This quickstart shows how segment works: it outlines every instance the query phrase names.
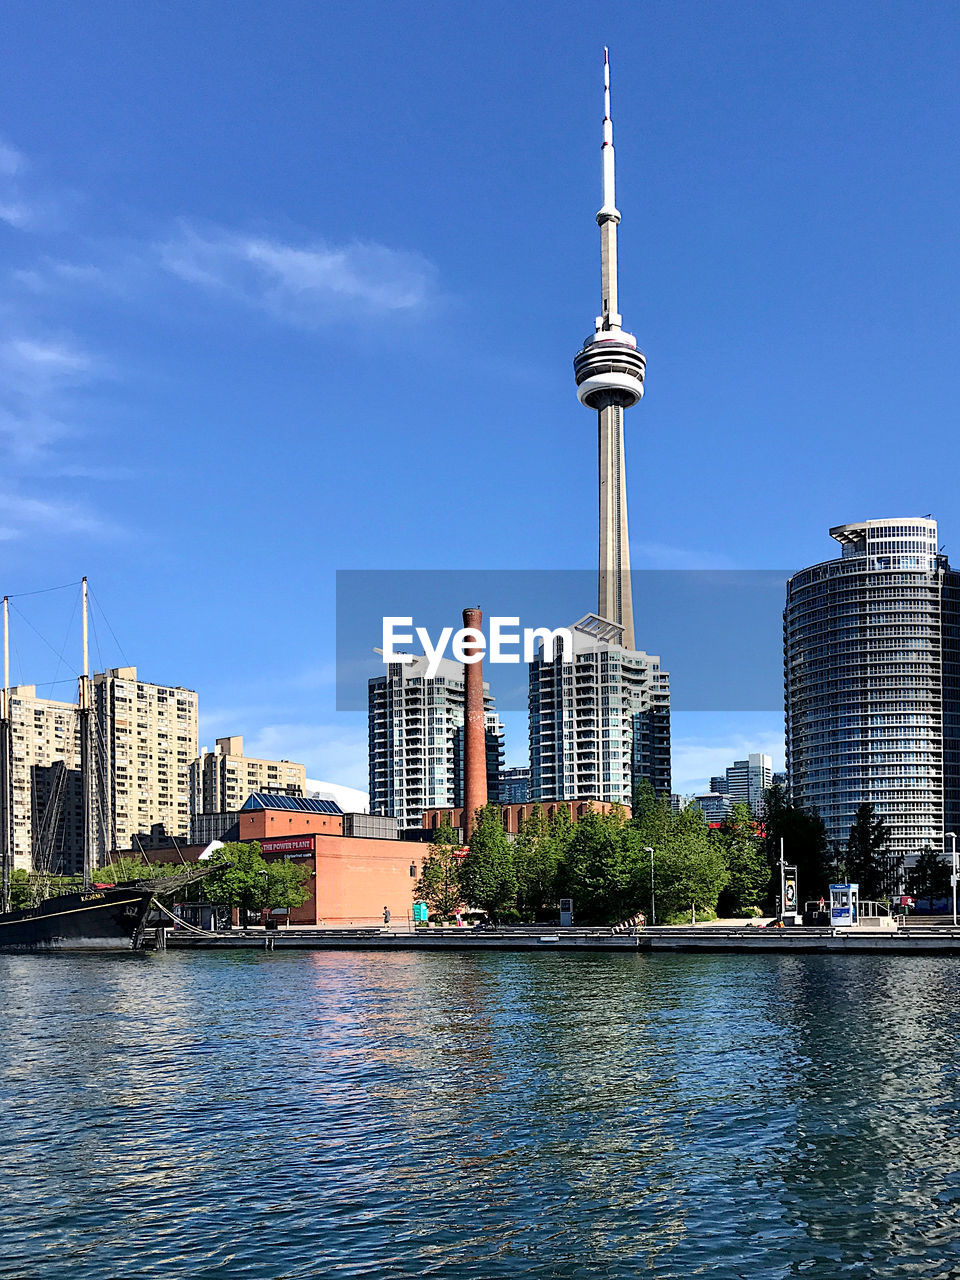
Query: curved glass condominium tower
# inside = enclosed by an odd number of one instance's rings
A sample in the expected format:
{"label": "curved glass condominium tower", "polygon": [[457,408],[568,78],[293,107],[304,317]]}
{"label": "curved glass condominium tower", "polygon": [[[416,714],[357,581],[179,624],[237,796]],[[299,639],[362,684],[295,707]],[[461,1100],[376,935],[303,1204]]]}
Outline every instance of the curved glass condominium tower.
{"label": "curved glass condominium tower", "polygon": [[787,771],[793,802],[820,810],[830,841],[845,844],[859,803],[870,802],[891,827],[890,853],[896,857],[914,855],[928,847],[942,851],[945,830],[958,831],[960,695],[960,579],[939,552],[936,521],[916,517],[858,522],[829,530],[842,549],[840,557],[801,570],[788,579],[784,626]]}

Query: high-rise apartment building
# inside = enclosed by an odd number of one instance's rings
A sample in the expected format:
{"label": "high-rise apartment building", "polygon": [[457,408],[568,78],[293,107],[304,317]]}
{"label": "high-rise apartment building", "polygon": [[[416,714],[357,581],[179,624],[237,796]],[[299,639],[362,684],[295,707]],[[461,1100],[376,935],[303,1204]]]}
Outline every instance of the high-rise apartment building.
{"label": "high-rise apartment building", "polygon": [[75,874],[83,868],[80,775],[80,740],[76,704],[37,697],[35,685],[21,685],[10,688],[12,790],[14,867],[26,870],[47,870],[54,874]]}
{"label": "high-rise apartment building", "polygon": [[830,841],[845,844],[859,804],[869,802],[891,827],[891,854],[908,858],[927,847],[942,851],[945,831],[960,831],[960,579],[939,550],[937,524],[932,518],[904,517],[835,526],[829,533],[841,546],[841,556],[804,569],[789,578],[784,616],[786,736],[788,785],[794,803],[820,810]]}
{"label": "high-rise apartment building", "polygon": [[238,811],[251,793],[284,794],[300,798],[305,794],[306,770],[304,765],[286,760],[268,760],[243,755],[243,736],[217,738],[215,751],[204,751],[190,766],[191,813],[196,814]]}
{"label": "high-rise apartment building", "polygon": [[[453,807],[457,780],[456,731],[463,725],[465,689],[463,667],[449,659],[442,660],[434,677],[427,676],[427,658],[418,656],[410,663],[390,663],[385,674],[368,681],[369,792],[371,813],[397,817],[401,829],[421,827],[424,809]],[[503,734],[488,686],[484,684],[485,729],[499,737]]]}
{"label": "high-rise apartment building", "polygon": [[590,799],[631,805],[634,787],[645,777],[661,794],[670,794],[669,680],[657,657],[618,646],[619,629],[589,614],[572,628],[573,641],[572,662],[562,662],[559,641],[554,661],[547,661],[541,648],[529,668],[530,800]]}
{"label": "high-rise apartment building", "polygon": [[102,776],[113,848],[134,848],[136,835],[162,823],[167,834],[188,840],[190,829],[190,765],[198,757],[198,720],[197,693],[188,689],[153,684],[138,680],[136,667],[113,668],[93,676],[94,702],[99,736],[103,746]]}
{"label": "high-rise apartment building", "polygon": [[[188,840],[190,825],[189,769],[197,751],[197,696],[193,691],[138,682],[136,668],[116,668],[93,676],[94,855],[98,858],[111,849],[133,847],[135,835],[154,833],[143,841],[145,848],[156,844],[161,832]],[[76,703],[37,698],[35,686],[20,686],[10,689],[14,866],[29,870],[45,870],[57,874],[77,874],[83,869],[83,841],[80,730]]]}

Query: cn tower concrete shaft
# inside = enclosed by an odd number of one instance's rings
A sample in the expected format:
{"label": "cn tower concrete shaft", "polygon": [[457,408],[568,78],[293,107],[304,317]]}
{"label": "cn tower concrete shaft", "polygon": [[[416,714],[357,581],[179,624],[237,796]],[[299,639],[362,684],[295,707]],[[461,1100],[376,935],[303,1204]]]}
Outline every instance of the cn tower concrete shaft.
{"label": "cn tower concrete shaft", "polygon": [[634,630],[630,568],[624,452],[623,409],[619,404],[610,404],[598,411],[599,511],[599,571],[598,614],[603,618],[618,622],[623,628],[621,644],[628,649],[634,649]]}

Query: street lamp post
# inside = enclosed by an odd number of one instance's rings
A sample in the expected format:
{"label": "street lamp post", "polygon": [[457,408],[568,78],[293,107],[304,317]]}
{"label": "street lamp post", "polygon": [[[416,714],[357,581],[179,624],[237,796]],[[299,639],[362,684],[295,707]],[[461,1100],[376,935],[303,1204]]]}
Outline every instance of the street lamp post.
{"label": "street lamp post", "polygon": [[651,924],[655,925],[656,921],[655,910],[654,870],[654,848],[648,846],[643,850],[649,853],[650,857],[650,877],[651,899]]}
{"label": "street lamp post", "polygon": [[957,890],[958,870],[956,834],[952,832],[946,832],[945,836],[951,839],[952,872],[951,877],[952,894],[953,922],[955,928],[958,922],[957,901]]}

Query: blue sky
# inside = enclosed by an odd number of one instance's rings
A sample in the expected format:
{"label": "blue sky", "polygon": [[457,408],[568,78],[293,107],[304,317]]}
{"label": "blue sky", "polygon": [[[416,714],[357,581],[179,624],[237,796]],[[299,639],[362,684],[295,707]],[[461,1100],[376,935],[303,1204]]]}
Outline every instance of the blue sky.
{"label": "blue sky", "polygon": [[[831,555],[828,526],[857,518],[934,513],[948,553],[960,535],[955,458],[959,267],[960,12],[954,4],[649,3],[619,6],[300,3],[38,4],[7,0],[0,98],[0,586],[11,595],[89,577],[108,622],[95,657],[199,690],[203,741],[240,731],[255,748],[306,760],[311,776],[364,785],[363,717],[334,711],[334,571],[343,568],[591,568],[595,559],[595,428],[575,397],[571,361],[597,310],[601,46],[611,45],[621,225],[621,311],[648,356],[646,400],[627,417],[632,557],[637,568],[791,569]],[[745,749],[782,750],[781,720],[775,711],[676,717],[676,784],[687,790]],[[14,678],[43,684],[73,674],[18,621]],[[20,610],[62,645],[73,595],[19,601]],[[523,727],[511,719],[510,760],[524,757]]]}

